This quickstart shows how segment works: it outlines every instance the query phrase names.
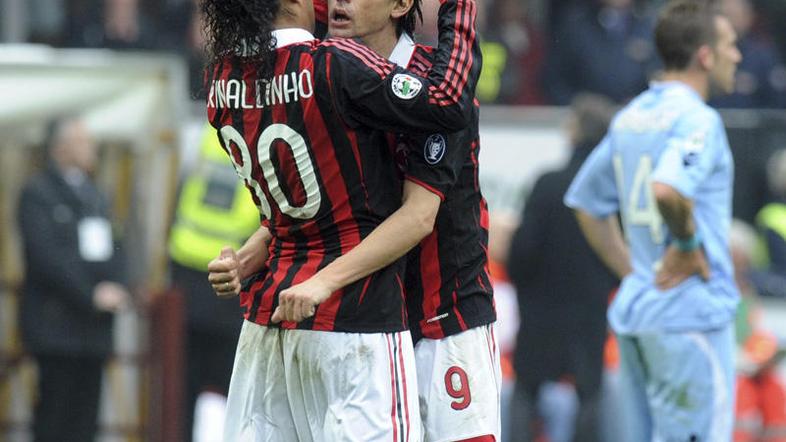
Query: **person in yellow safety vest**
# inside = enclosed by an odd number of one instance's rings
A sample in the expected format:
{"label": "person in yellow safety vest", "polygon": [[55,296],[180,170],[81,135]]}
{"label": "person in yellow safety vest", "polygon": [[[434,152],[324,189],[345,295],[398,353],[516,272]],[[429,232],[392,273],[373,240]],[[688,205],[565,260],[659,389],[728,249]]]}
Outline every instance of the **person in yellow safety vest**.
{"label": "person in yellow safety vest", "polygon": [[196,400],[203,390],[227,394],[237,341],[242,321],[242,313],[237,299],[223,300],[216,297],[207,279],[207,263],[220,253],[222,246],[231,246],[236,249],[260,226],[259,211],[243,186],[211,127],[206,125],[202,133],[198,159],[194,169],[186,175],[178,199],[174,223],[170,231],[168,247],[171,260],[171,274],[174,287],[185,295],[187,308],[186,353],[186,409],[183,441],[191,441]]}
{"label": "person in yellow safety vest", "polygon": [[786,389],[775,367],[784,354],[775,336],[768,331],[761,329],[758,318],[761,309],[757,304],[757,293],[748,277],[756,241],[756,235],[753,229],[745,223],[735,220],[732,225],[730,239],[730,246],[735,269],[735,278],[743,296],[736,317],[736,334],[738,345],[734,438],[734,442],[786,442]]}
{"label": "person in yellow safety vest", "polygon": [[782,149],[771,156],[767,166],[768,172],[768,179],[770,190],[776,199],[762,208],[758,213],[756,219],[756,224],[763,238],[764,243],[762,264],[771,271],[782,276],[786,276],[786,149]]}

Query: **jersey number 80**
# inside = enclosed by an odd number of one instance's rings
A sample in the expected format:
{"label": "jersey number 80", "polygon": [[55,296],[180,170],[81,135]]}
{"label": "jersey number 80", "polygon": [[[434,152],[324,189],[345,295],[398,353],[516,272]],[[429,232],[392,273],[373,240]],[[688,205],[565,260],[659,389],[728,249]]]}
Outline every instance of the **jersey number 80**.
{"label": "jersey number 80", "polygon": [[[272,201],[269,201],[259,181],[252,176],[251,156],[247,145],[241,134],[233,127],[228,125],[221,128],[220,133],[225,146],[230,150],[232,143],[236,145],[241,155],[241,164],[237,163],[236,156],[229,154],[236,172],[255,193],[260,202],[259,209],[264,218],[271,219],[271,203],[275,203],[283,214],[299,219],[310,219],[316,215],[321,205],[321,195],[315,173],[315,169],[304,138],[292,128],[284,124],[271,124],[260,134],[257,146],[257,156],[262,172],[263,178]],[[306,197],[303,205],[295,206],[288,200],[282,189],[271,159],[271,148],[274,142],[279,139],[284,141],[291,150]]]}

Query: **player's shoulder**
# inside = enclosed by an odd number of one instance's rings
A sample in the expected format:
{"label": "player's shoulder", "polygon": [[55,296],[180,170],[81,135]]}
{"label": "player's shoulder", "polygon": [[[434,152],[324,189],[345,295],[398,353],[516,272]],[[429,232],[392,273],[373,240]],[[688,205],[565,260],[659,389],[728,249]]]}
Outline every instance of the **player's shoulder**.
{"label": "player's shoulder", "polygon": [[334,60],[338,60],[338,63],[346,63],[350,65],[364,67],[374,71],[383,77],[387,75],[394,69],[394,65],[357,40],[346,38],[330,38],[319,42],[314,50],[318,53],[323,52],[331,55]]}
{"label": "player's shoulder", "polygon": [[316,46],[316,50],[330,53],[340,58],[370,60],[385,60],[372,50],[363,44],[358,39],[348,38],[329,38],[319,42]]}
{"label": "player's shoulder", "polygon": [[672,109],[679,111],[680,120],[689,123],[694,122],[703,124],[714,123],[719,123],[721,118],[718,112],[704,101],[698,94],[687,87],[670,87],[663,95],[664,105]]}
{"label": "player's shoulder", "polygon": [[224,57],[209,64],[205,68],[205,75],[207,80],[211,81],[220,79],[228,73],[234,65],[232,57]]}
{"label": "player's shoulder", "polygon": [[694,131],[699,130],[706,132],[723,128],[722,118],[718,111],[707,104],[703,102],[695,102],[691,105],[687,105],[683,108],[678,120],[678,124],[683,130]]}
{"label": "player's shoulder", "polygon": [[208,65],[205,69],[206,80],[210,83],[220,80],[227,80],[233,78],[243,77],[249,73],[253,73],[257,72],[258,64],[246,58],[238,56],[226,56]]}
{"label": "player's shoulder", "polygon": [[618,131],[640,133],[653,131],[666,132],[688,126],[722,126],[722,121],[718,112],[693,94],[688,93],[683,89],[673,88],[664,92],[651,89],[643,92],[620,110],[612,120],[611,127]]}
{"label": "player's shoulder", "polygon": [[409,68],[414,70],[419,73],[423,74],[429,70],[434,62],[434,49],[432,46],[416,43],[409,63]]}

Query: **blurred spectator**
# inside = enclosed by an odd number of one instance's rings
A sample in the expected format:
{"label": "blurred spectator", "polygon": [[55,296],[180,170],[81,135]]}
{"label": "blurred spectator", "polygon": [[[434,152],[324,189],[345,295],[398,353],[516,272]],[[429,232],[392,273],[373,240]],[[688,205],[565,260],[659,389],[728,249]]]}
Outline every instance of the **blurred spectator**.
{"label": "blurred spectator", "polygon": [[568,11],[572,9],[579,0],[547,0],[546,2],[548,10],[548,17],[546,25],[551,35],[559,26],[559,24],[563,22],[564,18],[568,15]]}
{"label": "blurred spectator", "polygon": [[581,233],[573,212],[562,203],[563,196],[584,160],[605,134],[613,113],[612,104],[602,96],[578,95],[574,101],[568,130],[573,156],[565,169],[545,174],[538,179],[527,201],[520,225],[513,238],[508,261],[508,272],[518,294],[521,323],[518,334],[515,358],[517,380],[511,419],[513,426],[511,434],[521,435],[518,440],[535,440],[530,431],[536,414],[534,410],[541,388],[546,382],[569,378],[574,382],[580,403],[576,424],[575,440],[598,441],[597,404],[602,375],[604,342],[606,337],[606,315],[607,299],[616,281],[589,246]]}
{"label": "blurred spectator", "polygon": [[753,27],[756,21],[755,12],[750,0],[723,0],[721,3],[723,11],[730,20],[738,35],[738,47],[742,55],[742,60],[738,66],[734,93],[714,99],[710,102],[714,107],[725,108],[786,108],[786,70],[774,44],[771,39],[753,31]]}
{"label": "blurred spectator", "polygon": [[217,298],[208,280],[207,263],[220,254],[221,247],[229,245],[237,250],[249,236],[260,227],[259,212],[235,172],[211,127],[207,125],[203,131],[197,165],[187,177],[180,192],[174,224],[170,232],[169,248],[173,285],[185,295],[187,308],[186,353],[186,396],[185,442],[192,440],[196,400],[203,391],[211,391],[226,396],[242,321],[242,314],[237,298],[228,300]]}
{"label": "blurred spectator", "polygon": [[552,104],[567,105],[580,90],[604,95],[619,103],[625,102],[646,88],[649,77],[657,67],[657,59],[652,40],[652,19],[648,16],[641,16],[634,11],[632,0],[588,0],[572,5],[555,31],[551,33],[552,39],[548,48],[543,79],[545,93]]}
{"label": "blurred spectator", "polygon": [[165,49],[185,52],[192,44],[191,28],[199,9],[196,4],[197,0],[180,0],[178,1],[170,1],[161,7],[159,17],[160,39],[160,46]]}
{"label": "blurred spectator", "polygon": [[113,49],[156,49],[157,35],[153,22],[140,10],[138,0],[93,0],[88,3],[82,2],[74,12],[72,28],[67,42],[67,46],[95,48],[99,47]]}
{"label": "blurred spectator", "polygon": [[113,313],[129,303],[129,294],[120,283],[124,278],[121,259],[116,249],[109,220],[109,203],[93,183],[90,174],[96,165],[97,149],[84,124],[74,118],[56,122],[48,146],[51,163],[46,170],[30,179],[20,196],[18,213],[25,260],[26,276],[22,291],[20,319],[24,346],[35,357],[38,367],[38,401],[35,407],[34,427],[35,441],[93,441],[95,437],[103,365],[112,348]]}
{"label": "blurred spectator", "polygon": [[200,10],[196,5],[196,0],[182,0],[165,8],[161,19],[162,25],[162,40],[159,45],[164,49],[176,52],[184,56],[189,70],[189,78],[191,97],[197,99],[203,99],[205,95],[203,82],[204,78],[205,54],[205,40],[203,18]]}
{"label": "blurred spectator", "polygon": [[784,354],[773,334],[761,328],[757,319],[760,313],[755,288],[748,278],[757,242],[755,231],[742,221],[735,220],[732,225],[730,236],[730,246],[735,272],[735,279],[742,295],[736,319],[736,330],[738,353],[736,368],[737,376],[734,442],[786,442],[786,390],[774,367]]}
{"label": "blurred spectator", "polygon": [[773,36],[779,49],[779,53],[783,56],[786,55],[786,33],[782,32],[782,30],[786,24],[786,3],[782,0],[760,0],[755,3],[760,7],[763,12],[762,17],[769,24],[770,29],[778,30],[778,32],[774,32]]}
{"label": "blurred spectator", "polygon": [[786,149],[782,149],[773,154],[767,164],[767,172],[770,191],[774,198],[772,202],[764,206],[757,215],[756,220],[757,226],[764,237],[766,246],[765,251],[764,266],[774,273],[786,277]]}
{"label": "blurred spectator", "polygon": [[543,37],[539,31],[527,17],[526,12],[528,0],[495,0],[488,5],[486,27],[481,32],[482,37],[481,48],[483,55],[483,68],[476,92],[479,100],[483,103],[488,103],[518,105],[543,103],[540,87],[539,76],[543,58]]}

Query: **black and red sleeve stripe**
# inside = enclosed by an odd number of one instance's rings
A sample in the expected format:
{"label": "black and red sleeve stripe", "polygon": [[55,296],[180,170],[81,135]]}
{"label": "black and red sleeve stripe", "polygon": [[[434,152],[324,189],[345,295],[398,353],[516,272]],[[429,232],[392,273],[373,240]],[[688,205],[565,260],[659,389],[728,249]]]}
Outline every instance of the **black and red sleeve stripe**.
{"label": "black and red sleeve stripe", "polygon": [[393,132],[455,132],[466,127],[471,117],[475,88],[481,68],[481,56],[475,28],[476,5],[474,0],[448,0],[440,8],[439,26],[440,30],[439,45],[434,52],[435,62],[426,76],[420,76],[416,73],[394,65],[358,42],[351,40],[327,40],[320,45],[327,52],[328,66],[333,80],[331,87],[339,112],[351,126],[362,125]]}

